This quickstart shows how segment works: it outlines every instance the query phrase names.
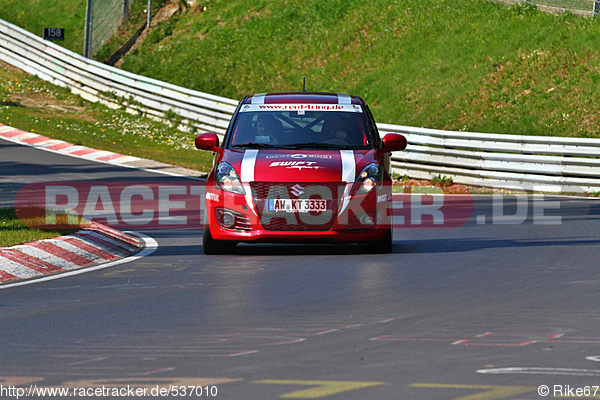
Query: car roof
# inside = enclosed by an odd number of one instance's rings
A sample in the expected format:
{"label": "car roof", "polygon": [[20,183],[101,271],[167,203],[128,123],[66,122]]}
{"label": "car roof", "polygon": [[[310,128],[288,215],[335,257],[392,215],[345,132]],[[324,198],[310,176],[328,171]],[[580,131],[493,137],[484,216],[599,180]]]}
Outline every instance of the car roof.
{"label": "car roof", "polygon": [[348,104],[365,105],[364,101],[360,97],[346,94],[323,92],[277,92],[273,93],[264,93],[251,95],[247,96],[242,100],[242,104]]}

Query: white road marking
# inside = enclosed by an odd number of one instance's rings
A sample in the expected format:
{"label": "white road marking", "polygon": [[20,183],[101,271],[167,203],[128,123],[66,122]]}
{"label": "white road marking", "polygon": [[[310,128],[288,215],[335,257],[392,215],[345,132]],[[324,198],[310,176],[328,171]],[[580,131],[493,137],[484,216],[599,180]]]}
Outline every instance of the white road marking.
{"label": "white road marking", "polygon": [[497,368],[476,370],[476,372],[482,374],[526,374],[549,375],[579,376],[591,376],[595,377],[600,376],[600,370],[581,369],[559,368],[526,367],[510,367],[508,368]]}

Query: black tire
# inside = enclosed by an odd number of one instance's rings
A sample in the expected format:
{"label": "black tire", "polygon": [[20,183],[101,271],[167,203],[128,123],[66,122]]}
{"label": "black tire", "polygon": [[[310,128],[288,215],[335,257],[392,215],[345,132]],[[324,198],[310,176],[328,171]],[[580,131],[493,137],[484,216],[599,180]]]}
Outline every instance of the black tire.
{"label": "black tire", "polygon": [[236,242],[232,242],[219,240],[215,240],[211,235],[209,227],[205,226],[203,230],[203,237],[202,241],[204,253],[208,255],[229,254],[237,244]]}
{"label": "black tire", "polygon": [[378,254],[384,254],[391,253],[393,249],[392,230],[391,228],[386,231],[385,238],[380,241],[374,243],[371,248],[373,253]]}

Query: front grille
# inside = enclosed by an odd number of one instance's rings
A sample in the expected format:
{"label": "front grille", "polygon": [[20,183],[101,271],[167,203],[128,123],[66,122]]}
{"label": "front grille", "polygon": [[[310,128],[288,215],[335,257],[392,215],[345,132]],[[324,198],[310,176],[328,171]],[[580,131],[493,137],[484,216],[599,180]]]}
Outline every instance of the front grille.
{"label": "front grille", "polygon": [[[325,231],[331,229],[335,221],[339,207],[339,200],[342,196],[345,186],[344,182],[294,182],[290,183],[270,182],[252,182],[250,185],[262,226],[267,230],[274,231]],[[269,212],[268,207],[268,198],[293,199],[301,199],[312,198],[327,199],[327,214],[312,212],[302,214],[297,212],[286,213],[282,212]]]}

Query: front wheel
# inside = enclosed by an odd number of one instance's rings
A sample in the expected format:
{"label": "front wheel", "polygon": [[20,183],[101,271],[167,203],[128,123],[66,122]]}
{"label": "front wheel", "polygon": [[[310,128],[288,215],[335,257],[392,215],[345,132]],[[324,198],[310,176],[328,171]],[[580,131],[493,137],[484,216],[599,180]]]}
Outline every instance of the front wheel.
{"label": "front wheel", "polygon": [[236,242],[232,242],[219,240],[215,240],[211,235],[209,227],[205,226],[203,230],[203,241],[202,239],[203,249],[204,253],[208,255],[227,254],[231,252],[236,245]]}
{"label": "front wheel", "polygon": [[393,247],[392,232],[391,228],[386,231],[385,237],[380,241],[374,243],[371,248],[372,252],[376,254],[380,254],[391,253]]}

